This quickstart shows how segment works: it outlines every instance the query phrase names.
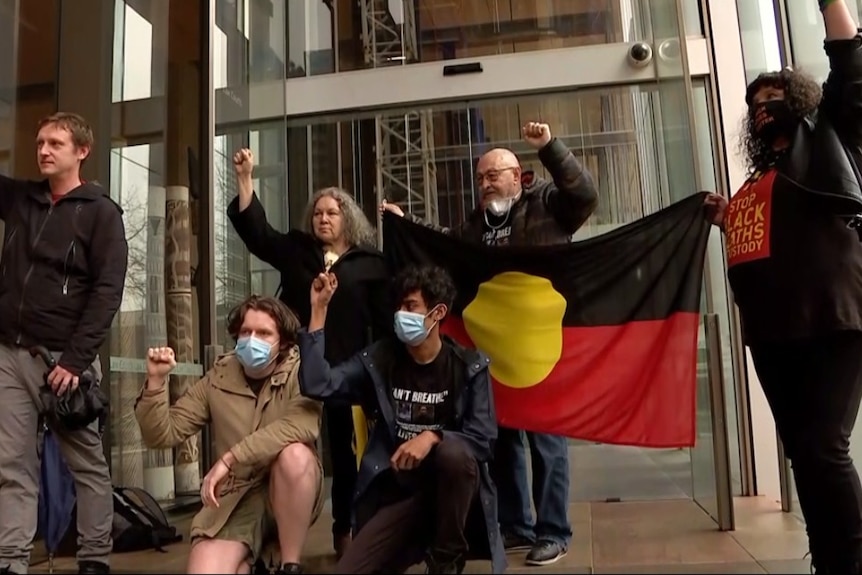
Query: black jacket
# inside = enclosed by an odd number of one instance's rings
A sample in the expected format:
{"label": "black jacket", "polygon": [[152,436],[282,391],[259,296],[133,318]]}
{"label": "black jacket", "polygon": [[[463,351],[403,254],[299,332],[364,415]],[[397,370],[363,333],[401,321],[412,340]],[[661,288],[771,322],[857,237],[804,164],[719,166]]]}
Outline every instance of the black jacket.
{"label": "black jacket", "polygon": [[[344,361],[359,350],[392,331],[394,309],[390,303],[389,274],[381,252],[373,248],[354,247],[340,257],[330,270],[337,276],[339,284],[330,304],[326,331],[327,343],[327,360],[335,362]],[[280,299],[296,313],[302,325],[307,326],[310,319],[310,293],[312,280],[324,270],[324,255],[320,244],[312,235],[298,230],[283,233],[274,229],[267,221],[265,211],[255,194],[249,207],[241,213],[238,208],[238,197],[228,207],[227,213],[236,231],[250,252],[280,272],[282,285]]]}
{"label": "black jacket", "polygon": [[827,41],[824,46],[830,63],[830,73],[823,87],[823,97],[817,112],[802,122],[796,133],[782,174],[802,188],[829,200],[836,215],[852,218],[862,213],[862,129],[862,34],[852,39]]}
{"label": "black jacket", "polygon": [[823,86],[823,97],[816,111],[801,122],[795,134],[788,154],[777,162],[770,211],[770,257],[733,266],[728,269],[728,278],[741,314],[744,342],[750,346],[824,336],[837,331],[862,331],[862,245],[859,240],[862,228],[851,229],[862,212],[862,175],[862,36],[824,42],[831,72]]}
{"label": "black jacket", "polygon": [[97,184],[87,183],[75,189],[52,205],[48,182],[20,181],[0,176],[0,217],[5,223],[4,243],[0,263],[0,342],[9,345],[31,346],[41,344],[52,350],[63,351],[58,364],[75,374],[79,374],[93,362],[108,333],[122,300],[127,264],[128,251],[121,208],[109,197],[108,191]]}

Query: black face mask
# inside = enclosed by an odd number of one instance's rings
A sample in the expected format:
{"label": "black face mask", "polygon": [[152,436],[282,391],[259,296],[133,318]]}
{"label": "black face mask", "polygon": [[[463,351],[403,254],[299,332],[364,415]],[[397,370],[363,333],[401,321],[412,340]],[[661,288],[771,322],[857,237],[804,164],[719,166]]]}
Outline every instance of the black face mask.
{"label": "black face mask", "polygon": [[766,146],[771,147],[779,139],[783,137],[791,137],[799,121],[784,100],[774,100],[756,105],[753,111],[754,117],[753,128],[755,137],[761,140]]}

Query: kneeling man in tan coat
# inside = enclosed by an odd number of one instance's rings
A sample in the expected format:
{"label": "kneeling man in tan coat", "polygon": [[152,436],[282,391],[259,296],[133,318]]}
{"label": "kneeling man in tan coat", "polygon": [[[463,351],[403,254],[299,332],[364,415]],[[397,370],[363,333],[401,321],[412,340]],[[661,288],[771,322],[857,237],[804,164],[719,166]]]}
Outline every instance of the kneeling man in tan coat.
{"label": "kneeling man in tan coat", "polygon": [[308,530],[320,513],[322,505],[322,468],[315,445],[320,429],[321,403],[301,396],[298,383],[299,357],[295,338],[300,325],[295,315],[276,298],[251,296],[230,313],[227,330],[237,343],[235,350],[220,357],[210,371],[171,406],[166,381],[176,363],[173,350],[165,347],[149,349],[147,363],[147,380],[135,410],[145,444],[152,448],[172,448],[192,436],[209,423],[219,458],[202,481],[201,497],[205,507],[194,517],[191,528],[192,545],[186,573],[248,573],[268,538],[278,536],[282,564],[278,573],[301,573],[300,558]]}

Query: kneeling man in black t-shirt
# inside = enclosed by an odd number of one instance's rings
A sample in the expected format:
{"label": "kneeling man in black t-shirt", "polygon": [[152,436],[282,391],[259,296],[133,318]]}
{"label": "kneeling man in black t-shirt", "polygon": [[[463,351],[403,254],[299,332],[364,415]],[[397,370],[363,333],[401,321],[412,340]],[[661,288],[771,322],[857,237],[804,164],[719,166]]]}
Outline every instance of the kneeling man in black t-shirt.
{"label": "kneeling man in black t-shirt", "polygon": [[487,357],[481,352],[464,348],[440,333],[440,326],[453,303],[456,288],[445,270],[431,266],[405,268],[394,280],[395,311],[394,330],[397,339],[381,340],[339,365],[331,367],[324,358],[324,328],[328,304],[338,284],[334,274],[321,274],[313,283],[311,294],[312,313],[308,329],[299,335],[301,361],[300,386],[304,395],[328,402],[341,402],[361,405],[370,424],[368,444],[361,460],[354,509],[354,541],[335,568],[336,573],[400,572],[424,559],[430,573],[462,573],[466,557],[491,559],[494,574],[504,571],[505,558],[498,527],[495,489],[486,466],[497,432]]}

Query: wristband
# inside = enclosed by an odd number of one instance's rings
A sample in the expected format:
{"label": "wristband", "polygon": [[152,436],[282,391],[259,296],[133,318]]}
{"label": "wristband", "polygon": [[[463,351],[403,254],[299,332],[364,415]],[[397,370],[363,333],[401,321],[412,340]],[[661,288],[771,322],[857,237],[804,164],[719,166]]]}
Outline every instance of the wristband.
{"label": "wristband", "polygon": [[831,4],[835,2],[837,0],[818,0],[819,10],[822,12]]}

